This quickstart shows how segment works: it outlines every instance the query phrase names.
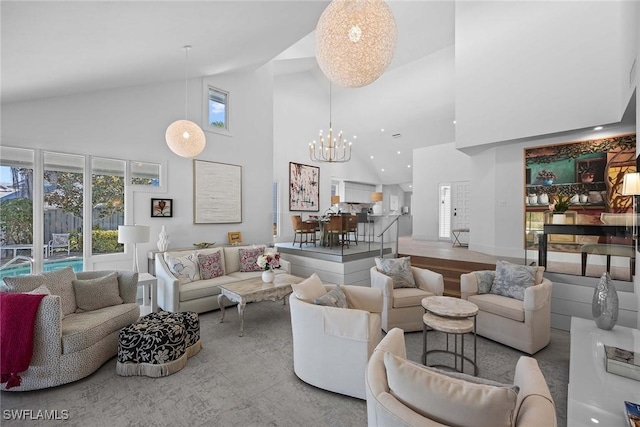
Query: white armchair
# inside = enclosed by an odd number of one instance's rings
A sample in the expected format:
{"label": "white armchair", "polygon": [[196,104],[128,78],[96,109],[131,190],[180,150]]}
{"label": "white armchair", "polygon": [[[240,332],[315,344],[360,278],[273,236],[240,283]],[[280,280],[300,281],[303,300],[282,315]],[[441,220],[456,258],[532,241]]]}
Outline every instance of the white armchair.
{"label": "white armchair", "polygon": [[[381,338],[381,326],[382,296],[380,290],[357,286],[341,285],[347,299],[349,309],[316,305],[297,298],[295,292],[289,296],[293,339],[294,372],[303,381],[319,388],[365,400],[365,370],[368,359]],[[336,285],[323,285],[328,292]]]}
{"label": "white armchair", "polygon": [[371,287],[380,289],[383,294],[382,329],[387,332],[395,327],[402,328],[405,332],[422,331],[423,327],[422,317],[425,311],[421,304],[422,299],[429,296],[443,295],[444,287],[444,280],[441,274],[425,269],[415,267],[411,268],[417,288],[393,288],[393,279],[378,271],[376,267],[370,269]]}
{"label": "white armchair", "polygon": [[520,427],[557,426],[555,405],[544,377],[535,359],[522,355],[515,366],[514,385],[520,387],[517,394],[511,387],[457,373],[452,377],[406,360],[404,333],[398,329],[392,329],[376,348],[368,363],[366,373],[366,383],[368,426],[404,426],[443,427],[447,425],[460,425],[481,427],[512,426]]}
{"label": "white armchair", "polygon": [[48,255],[51,256],[55,250],[63,249],[67,251],[67,255],[70,255],[70,233],[53,233],[52,238],[48,243]]}
{"label": "white armchair", "polygon": [[477,334],[514,348],[532,355],[549,344],[550,340],[550,304],[552,289],[552,281],[542,277],[541,283],[526,288],[524,292],[524,300],[488,293],[478,295],[478,281],[475,272],[461,275],[461,288],[462,298],[476,304],[479,309],[477,317]]}

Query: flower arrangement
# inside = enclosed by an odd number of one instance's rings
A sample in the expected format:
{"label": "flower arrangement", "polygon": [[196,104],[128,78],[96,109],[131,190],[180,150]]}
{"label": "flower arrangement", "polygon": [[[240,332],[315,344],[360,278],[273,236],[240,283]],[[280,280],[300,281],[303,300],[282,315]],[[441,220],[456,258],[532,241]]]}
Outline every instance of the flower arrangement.
{"label": "flower arrangement", "polygon": [[549,171],[542,169],[544,170],[539,171],[537,175],[538,180],[545,181],[552,181],[556,180],[557,177],[555,173],[551,171]]}
{"label": "flower arrangement", "polygon": [[275,269],[280,268],[280,255],[277,251],[273,253],[265,253],[259,256],[256,262],[259,267],[267,271]]}

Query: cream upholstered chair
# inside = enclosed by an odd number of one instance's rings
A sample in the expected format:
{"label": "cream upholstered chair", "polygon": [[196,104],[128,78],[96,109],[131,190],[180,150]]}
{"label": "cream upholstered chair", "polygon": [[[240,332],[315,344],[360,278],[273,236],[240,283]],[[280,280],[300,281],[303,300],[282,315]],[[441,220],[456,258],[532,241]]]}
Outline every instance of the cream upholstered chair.
{"label": "cream upholstered chair", "polygon": [[392,278],[378,271],[377,267],[372,267],[370,271],[371,287],[382,290],[383,296],[382,329],[386,332],[395,327],[400,328],[407,332],[422,331],[423,327],[422,317],[425,311],[421,304],[422,299],[429,296],[443,295],[444,287],[444,280],[442,275],[427,269],[423,269],[411,266],[411,269],[417,288],[394,288]]}
{"label": "cream upholstered chair", "polygon": [[523,300],[490,293],[479,294],[479,282],[480,272],[473,272],[461,275],[461,290],[462,298],[474,303],[478,306],[479,310],[477,317],[477,334],[532,355],[549,344],[550,340],[550,304],[552,289],[552,282],[542,276],[543,268],[539,266],[535,284],[525,289]]}
{"label": "cream upholstered chair", "polygon": [[[290,297],[290,307],[293,344],[294,372],[303,381],[319,388],[365,400],[364,374],[367,361],[381,337],[380,314],[382,307],[382,296],[380,290],[357,286],[344,285],[340,286],[344,292],[349,308],[342,308],[317,305],[299,298],[294,290]],[[336,285],[322,285],[318,277],[317,282],[325,289],[319,293],[333,289]]]}
{"label": "cream upholstered chair", "polygon": [[482,427],[514,426],[519,427],[557,427],[555,406],[544,377],[535,359],[525,356],[520,357],[515,367],[514,386],[520,387],[518,393],[510,386],[461,374],[449,375],[406,360],[406,350],[403,330],[394,328],[384,338],[376,348],[367,365],[366,376],[368,427],[382,426],[386,427],[401,426],[436,426],[459,425]]}

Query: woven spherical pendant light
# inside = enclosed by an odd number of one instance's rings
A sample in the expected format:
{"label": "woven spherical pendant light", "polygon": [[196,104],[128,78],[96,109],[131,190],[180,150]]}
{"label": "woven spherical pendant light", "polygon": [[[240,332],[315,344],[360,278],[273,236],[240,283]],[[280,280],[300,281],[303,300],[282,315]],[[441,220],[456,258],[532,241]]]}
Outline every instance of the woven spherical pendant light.
{"label": "woven spherical pendant light", "polygon": [[182,157],[194,157],[201,153],[204,149],[206,144],[206,138],[202,129],[194,122],[187,120],[188,102],[188,52],[192,47],[188,45],[183,47],[185,51],[185,119],[175,121],[168,126],[165,135],[166,142],[171,151]]}
{"label": "woven spherical pendant light", "polygon": [[187,120],[178,120],[170,124],[167,129],[165,136],[168,147],[176,154],[182,157],[194,157],[201,153],[204,149],[206,144],[206,140],[204,132],[198,125],[191,121]]}
{"label": "woven spherical pendant light", "polygon": [[392,59],[396,42],[396,27],[393,15],[387,4],[380,0],[333,0],[325,10],[321,16],[316,29],[316,57],[322,71],[331,81],[344,87],[360,87],[372,83],[385,71]]}

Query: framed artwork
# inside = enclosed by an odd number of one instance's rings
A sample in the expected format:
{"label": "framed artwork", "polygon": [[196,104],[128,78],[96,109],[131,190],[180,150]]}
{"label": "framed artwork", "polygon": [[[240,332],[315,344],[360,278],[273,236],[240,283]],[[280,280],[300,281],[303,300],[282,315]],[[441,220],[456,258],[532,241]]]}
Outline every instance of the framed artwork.
{"label": "framed artwork", "polygon": [[242,223],[242,170],[241,166],[200,160],[194,160],[194,224],[229,223]]}
{"label": "framed artwork", "polygon": [[319,212],[319,167],[290,162],[289,165],[289,211],[302,211]]}
{"label": "framed artwork", "polygon": [[173,216],[173,199],[159,199],[151,198],[151,217],[161,217],[165,218]]}
{"label": "framed artwork", "polygon": [[228,232],[228,240],[230,244],[235,244],[242,243],[242,237],[241,232],[237,231],[231,231],[233,232]]}

